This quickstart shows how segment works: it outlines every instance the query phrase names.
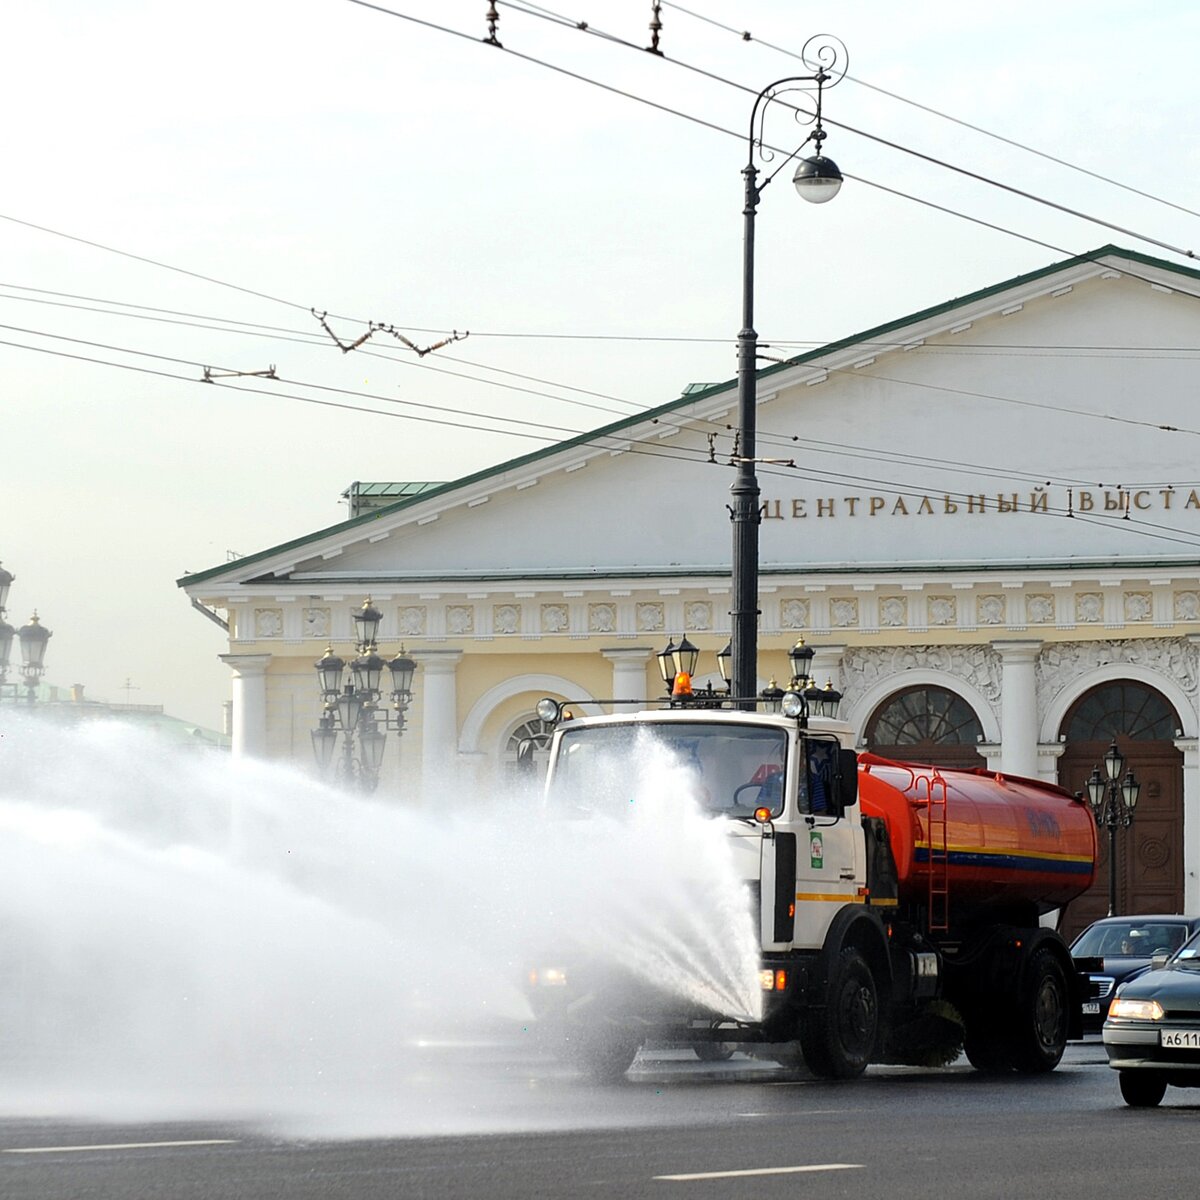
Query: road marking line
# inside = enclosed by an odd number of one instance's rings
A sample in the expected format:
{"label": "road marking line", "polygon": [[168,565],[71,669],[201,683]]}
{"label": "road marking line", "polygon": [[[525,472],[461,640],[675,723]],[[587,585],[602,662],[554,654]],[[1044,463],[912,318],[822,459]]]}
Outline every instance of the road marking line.
{"label": "road marking line", "polygon": [[741,1177],[844,1170],[851,1169],[862,1169],[864,1164],[829,1163],[797,1166],[735,1170],[727,1171],[654,1176],[655,1180],[676,1181],[694,1181]]}
{"label": "road marking line", "polygon": [[[772,1111],[743,1112],[735,1114],[739,1117],[777,1117],[789,1119],[794,1119],[795,1114],[786,1112],[782,1110]],[[849,1110],[805,1110],[803,1115],[807,1118],[818,1115],[842,1115]]]}
{"label": "road marking line", "polygon": [[204,1139],[202,1140],[188,1140],[64,1146],[16,1148],[5,1148],[2,1153],[19,1154],[63,1153],[106,1150],[116,1150],[150,1148],[237,1144],[238,1139]]}

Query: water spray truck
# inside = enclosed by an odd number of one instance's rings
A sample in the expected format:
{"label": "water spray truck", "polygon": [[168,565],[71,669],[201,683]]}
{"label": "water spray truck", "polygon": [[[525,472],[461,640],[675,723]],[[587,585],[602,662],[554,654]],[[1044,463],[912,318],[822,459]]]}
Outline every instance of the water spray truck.
{"label": "water spray truck", "polygon": [[617,701],[614,715],[578,718],[567,701],[542,700],[538,715],[554,727],[545,794],[548,815],[578,807],[599,789],[612,788],[614,767],[628,778],[647,739],[695,769],[704,810],[724,828],[757,933],[761,1011],[753,1014],[688,1003],[588,960],[586,945],[530,970],[527,991],[536,1016],[555,1046],[597,1079],[621,1076],[646,1041],[689,1044],[702,1059],[726,1058],[735,1044],[760,1043],[784,1060],[799,1049],[808,1068],[820,1078],[853,1078],[873,1062],[942,1065],[964,1053],[978,1071],[1035,1074],[1055,1069],[1068,1039],[1081,1037],[1082,1003],[1090,997],[1089,962],[1073,962],[1064,940],[1048,924],[1053,914],[1092,885],[1097,833],[1086,804],[1058,786],[978,769],[950,769],[891,761],[853,749],[853,730],[835,717],[838,693],[816,687],[805,671],[814,651],[800,643],[792,652],[793,686],[744,701],[690,688],[696,650],[685,640],[659,655],[670,694],[660,703]]}

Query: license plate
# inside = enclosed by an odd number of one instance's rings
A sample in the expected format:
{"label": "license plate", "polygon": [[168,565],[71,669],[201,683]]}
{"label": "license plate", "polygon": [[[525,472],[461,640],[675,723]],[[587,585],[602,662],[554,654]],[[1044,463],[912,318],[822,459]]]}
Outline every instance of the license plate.
{"label": "license plate", "polygon": [[1160,1034],[1161,1046],[1166,1047],[1179,1048],[1200,1049],[1200,1030],[1162,1030]]}
{"label": "license plate", "polygon": [[1089,1001],[1082,1004],[1082,1013],[1085,1015],[1095,1015],[1099,1014],[1100,1006],[1098,1001]]}

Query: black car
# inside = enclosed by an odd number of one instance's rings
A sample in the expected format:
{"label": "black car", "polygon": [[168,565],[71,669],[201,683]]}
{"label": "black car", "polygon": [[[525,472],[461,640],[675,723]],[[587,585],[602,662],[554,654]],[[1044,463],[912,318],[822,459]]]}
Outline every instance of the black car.
{"label": "black car", "polygon": [[1110,1066],[1119,1072],[1121,1094],[1131,1107],[1153,1107],[1161,1102],[1168,1084],[1184,1087],[1200,1087],[1200,933],[1196,933],[1164,964],[1158,957],[1149,971],[1123,984],[1111,1003],[1103,1029],[1103,1040]]}
{"label": "black car", "polygon": [[1085,1033],[1100,1032],[1112,997],[1121,984],[1147,970],[1154,955],[1174,954],[1193,933],[1200,931],[1200,916],[1174,915],[1108,917],[1094,922],[1079,935],[1071,946],[1071,954],[1077,958],[1103,958],[1103,970],[1090,975],[1099,995],[1083,1005],[1083,1028]]}

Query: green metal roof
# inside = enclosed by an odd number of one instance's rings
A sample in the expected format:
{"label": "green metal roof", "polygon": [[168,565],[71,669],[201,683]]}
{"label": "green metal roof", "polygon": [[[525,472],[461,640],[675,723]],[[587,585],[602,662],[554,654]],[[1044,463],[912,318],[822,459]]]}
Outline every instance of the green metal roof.
{"label": "green metal roof", "polygon": [[[285,553],[334,534],[350,530],[395,513],[419,501],[459,489],[605,437],[615,436],[632,426],[695,403],[698,399],[737,387],[736,378],[695,391],[689,387],[685,394],[668,402],[554,444],[443,484],[428,484],[417,494],[407,495],[393,503],[220,566],[186,575],[176,581],[181,588],[244,570],[246,566]],[[1092,250],[871,328],[757,371],[760,380],[862,342],[874,341],[903,328],[1104,257],[1115,256],[1200,281],[1200,271],[1110,244]]]}
{"label": "green metal roof", "polygon": [[442,486],[443,482],[367,482],[355,481],[341,495],[346,498],[352,495],[376,497],[394,497],[398,499],[419,495]]}

